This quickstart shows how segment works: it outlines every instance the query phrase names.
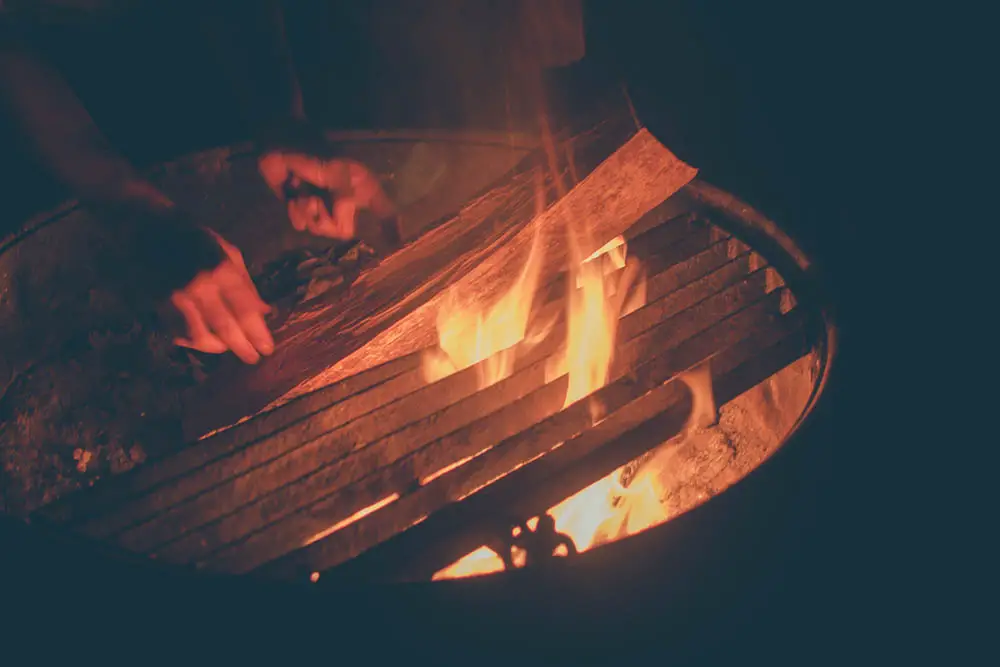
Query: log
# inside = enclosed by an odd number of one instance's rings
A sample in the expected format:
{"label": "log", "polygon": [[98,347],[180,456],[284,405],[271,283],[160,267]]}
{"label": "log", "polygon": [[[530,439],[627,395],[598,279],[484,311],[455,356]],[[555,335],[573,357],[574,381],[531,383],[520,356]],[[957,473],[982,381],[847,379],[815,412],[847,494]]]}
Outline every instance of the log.
{"label": "log", "polygon": [[[483,257],[483,248],[491,248],[511,236],[531,220],[540,165],[544,160],[539,152],[526,157],[504,182],[471,201],[459,214],[430,231],[366,274],[349,293],[340,293],[317,301],[314,307],[293,317],[276,334],[279,350],[277,357],[269,359],[256,368],[247,368],[231,359],[223,359],[223,368],[217,369],[206,384],[192,390],[184,401],[189,408],[184,431],[188,442],[199,439],[206,433],[229,426],[273,403],[271,399],[286,394],[280,405],[306,393],[285,394],[292,386],[311,376],[331,360],[355,350],[377,333],[378,326],[365,332],[327,331],[356,319],[390,308],[394,317],[401,316],[458,279]],[[595,162],[582,168],[585,174],[636,134],[630,119],[611,119],[574,138],[586,158]],[[82,495],[43,509],[38,517],[62,523],[90,505],[91,493],[86,490]],[[258,438],[310,413],[306,406],[319,396],[314,396],[296,406],[303,409],[300,415],[273,412],[266,419],[247,428],[261,428]],[[363,366],[340,378],[348,385],[378,365],[387,366],[406,354],[400,352]],[[321,346],[316,356],[295,341],[304,341]],[[357,392],[357,387],[346,392],[332,391],[343,397]],[[316,389],[332,385],[325,381],[316,384]],[[123,496],[111,494],[117,503]],[[405,297],[406,304],[395,303]],[[293,369],[297,363],[302,373]],[[685,199],[684,206],[693,205]]]}
{"label": "log", "polygon": [[[586,220],[592,238],[581,242],[581,251],[588,255],[614,237],[621,234],[644,215],[676,192],[695,176],[697,171],[680,161],[645,130],[641,130],[623,146],[600,164],[563,198],[540,215],[533,226],[521,228],[514,236],[482,247],[461,269],[467,273],[454,283],[456,290],[471,302],[482,303],[492,302],[511,284],[527,256],[535,225],[543,235],[545,260],[541,275],[542,284],[568,266],[564,227],[566,219]],[[443,297],[438,289],[433,298],[427,299],[427,290],[423,288],[337,335],[373,335],[363,349],[351,354],[345,354],[323,371],[311,373],[311,378],[286,394],[283,400],[304,394],[397,356],[416,351],[433,344],[435,316]],[[306,353],[314,364],[320,356],[319,351]],[[333,341],[324,341],[316,344],[332,349]],[[420,298],[423,302],[416,308],[414,300]]]}
{"label": "log", "polygon": [[[414,413],[392,402],[425,386],[416,353],[348,379],[202,441],[152,465],[84,493],[49,510],[49,516],[84,525],[84,531],[104,537],[142,521],[196,493],[200,493],[244,471],[251,470],[376,409],[386,407],[392,414],[379,425],[396,425]],[[660,314],[683,309],[701,291],[708,294],[721,288],[747,268],[745,263],[729,267],[729,273],[712,278],[713,282],[693,282],[727,260],[733,249],[718,243],[709,250],[704,249],[712,234],[706,226],[692,226],[690,218],[665,224],[670,233],[661,233],[643,246],[653,253],[659,251],[668,262],[678,262],[650,280],[649,299],[659,299],[661,291],[692,281],[688,290],[670,298]],[[424,411],[467,397],[472,388],[473,369],[443,381],[410,402]],[[516,368],[524,368],[552,353],[565,334],[558,327],[547,340],[518,362]],[[541,319],[557,314],[557,327],[564,325],[562,301],[564,295],[550,289]],[[323,410],[316,407],[347,395],[342,401]],[[160,486],[155,498],[140,496]],[[644,311],[624,318],[641,317]],[[565,280],[556,281],[565,289]]]}
{"label": "log", "polygon": [[181,450],[147,462],[129,473],[105,480],[102,484],[81,491],[43,507],[36,515],[55,523],[78,524],[99,514],[111,511],[155,487],[168,483],[193,472],[237,450],[273,434],[332,406],[341,413],[344,421],[364,413],[383,395],[398,396],[410,384],[420,386],[413,377],[405,377],[420,367],[420,354],[415,354],[397,359],[298,399],[284,409],[265,412],[251,420],[234,426],[190,445]]}
{"label": "log", "polygon": [[[532,394],[539,401],[538,390],[544,386],[546,361],[564,338],[557,330],[519,362],[520,373],[479,391],[475,368],[470,368],[430,385],[419,384],[419,389],[348,423],[341,422],[343,403],[268,438],[250,445],[233,456],[213,462],[193,474],[83,524],[82,531],[94,537],[110,537],[125,531],[116,538],[124,547],[137,551],[149,551],[215,519],[222,519],[223,526],[213,528],[210,535],[183,540],[183,545],[211,547],[233,538],[232,527],[236,523],[244,533],[357,479],[381,465],[387,465],[411,451]],[[718,292],[745,277],[749,263],[745,255],[671,295],[622,319],[626,341],[645,332],[637,344],[625,346],[620,356],[631,363],[651,340],[663,345],[710,322],[766,289],[766,280],[761,271],[728,290]],[[546,399],[519,411],[506,424],[511,425],[531,418],[541,408],[547,416],[557,402]],[[719,291],[685,316],[666,318]],[[163,556],[169,557],[184,550],[178,546]],[[550,388],[543,391],[557,395],[560,389]],[[266,495],[281,488],[276,498]],[[249,503],[253,509],[237,511]],[[332,471],[323,468],[336,463]],[[651,321],[650,312],[660,320]],[[658,331],[648,331],[659,323]]]}
{"label": "log", "polygon": [[[453,503],[413,527],[355,559],[323,575],[325,581],[422,581],[466,554],[507,534],[512,523],[539,515],[632,460],[668,442],[685,428],[690,410],[690,394],[671,381],[641,397],[594,428],[539,459],[516,470],[459,503]],[[711,360],[715,398],[719,404],[727,403],[810,352],[813,340],[801,310],[794,310],[780,320],[778,329],[758,332]],[[315,562],[301,562],[293,555],[294,570],[315,571]]]}
{"label": "log", "polygon": [[[653,338],[650,331],[634,340],[635,351],[621,355],[628,361],[616,365],[613,381],[592,396],[560,410],[567,386],[565,376],[538,391],[424,448],[400,456],[391,465],[372,472],[370,465],[358,466],[360,481],[215,554],[205,562],[209,567],[229,572],[244,572],[281,555],[394,492],[403,494],[410,490],[409,480],[424,478],[451,463],[473,456],[477,457],[403,497],[407,511],[380,527],[375,542],[357,534],[353,523],[330,536],[347,559],[389,537],[392,526],[402,530],[410,526],[399,522],[415,521],[536,456],[590,428],[592,399],[611,413],[682,371],[745,337],[779,309],[781,295],[777,291],[750,306],[725,293],[711,305],[718,308],[720,303],[736,304],[735,313],[718,323],[718,318],[703,320],[701,330],[689,323],[687,331],[675,316],[657,333],[664,346],[652,347],[641,340]],[[650,349],[668,350],[639,365],[633,363]],[[666,344],[669,331],[679,331],[680,344],[675,347]],[[379,512],[378,516],[397,515],[395,505]],[[690,327],[703,332],[695,336]],[[702,316],[711,309],[703,306]]]}

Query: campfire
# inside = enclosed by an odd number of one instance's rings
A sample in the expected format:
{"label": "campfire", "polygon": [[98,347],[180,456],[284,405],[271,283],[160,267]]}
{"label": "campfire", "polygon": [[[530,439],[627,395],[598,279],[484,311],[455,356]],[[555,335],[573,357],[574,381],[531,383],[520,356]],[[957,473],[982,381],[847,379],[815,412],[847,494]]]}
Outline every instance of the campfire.
{"label": "campfire", "polygon": [[[817,313],[800,304],[792,288],[801,263],[778,232],[749,208],[705,184],[644,130],[587,164],[585,149],[561,147],[562,170],[544,152],[444,222],[364,274],[351,288],[291,317],[280,332],[275,357],[243,380],[244,396],[270,396],[267,408],[211,403],[211,418],[253,416],[116,478],[47,506],[38,514],[75,530],[166,562],[214,571],[311,580],[332,577],[442,580],[553,562],[653,527],[721,493],[774,453],[807,410],[822,372],[822,336]],[[211,429],[197,409],[219,393],[212,377],[194,398],[188,433],[197,436]],[[304,375],[305,361],[324,358],[331,362]]]}
{"label": "campfire", "polygon": [[[565,300],[565,338],[546,369],[546,383],[567,375],[567,388],[563,408],[588,397],[607,382],[614,350],[619,318],[645,305],[647,285],[641,275],[641,262],[627,255],[627,242],[620,235],[569,270],[571,289]],[[463,307],[453,294],[438,316],[439,345],[426,355],[424,365],[428,381],[435,382],[452,373],[480,363],[479,389],[483,389],[509,376],[518,353],[537,344],[553,333],[555,320],[539,318],[533,308],[540,265],[537,231],[525,267],[513,286],[491,308]],[[635,532],[666,519],[666,514],[661,510],[652,478],[636,479],[631,493],[618,483],[624,466],[548,511],[556,532],[569,538],[574,553],[591,547],[600,534],[620,533],[623,528]],[[485,545],[435,575],[435,579],[493,572],[504,569],[503,559]],[[567,244],[572,249],[580,247],[577,225],[566,224]],[[602,419],[600,402],[592,399],[588,405],[594,423]],[[512,563],[523,567],[526,556],[524,549],[513,548]],[[528,522],[527,530],[537,532],[538,517]],[[570,546],[563,542],[560,555],[569,555]],[[511,537],[519,537],[523,529],[515,526]],[[533,329],[527,326],[535,313]],[[645,493],[634,493],[645,486]]]}

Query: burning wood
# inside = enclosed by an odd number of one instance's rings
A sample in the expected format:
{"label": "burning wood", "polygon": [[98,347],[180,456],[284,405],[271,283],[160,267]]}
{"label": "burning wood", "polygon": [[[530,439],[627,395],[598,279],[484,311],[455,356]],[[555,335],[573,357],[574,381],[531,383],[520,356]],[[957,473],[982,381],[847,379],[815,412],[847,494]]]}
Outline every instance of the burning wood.
{"label": "burning wood", "polygon": [[[543,257],[538,276],[542,284],[563,271],[569,264],[564,222],[569,219],[587,220],[590,239],[579,239],[579,252],[585,257],[625,231],[645,214],[676,192],[695,176],[697,171],[679,160],[645,130],[641,131],[599,165],[573,189],[514,236],[480,248],[475,257],[464,263],[467,273],[451,287],[467,303],[496,303],[507,287],[518,278],[537,236]],[[446,299],[455,297],[440,294],[396,322],[371,340],[366,346],[287,394],[282,403],[399,356],[419,351],[435,343],[436,319]],[[408,296],[379,318],[390,318],[419,296],[419,292]],[[364,322],[366,328],[377,325],[375,319]],[[400,252],[392,261],[401,262]]]}
{"label": "burning wood", "polygon": [[[614,412],[593,428],[587,404],[584,400],[558,412],[492,447],[453,472],[399,498],[394,504],[264,568],[273,576],[288,577],[302,571],[322,570],[341,564],[414,525],[433,522],[454,531],[466,512],[475,517],[470,531],[483,543],[484,532],[495,534],[496,518],[489,513],[501,505],[520,517],[538,515],[581,488],[684,430],[692,407],[677,382],[662,382],[710,357],[715,388],[720,402],[728,401],[805,353],[800,318],[762,320],[764,313],[777,308],[778,293],[754,312],[721,324],[711,336],[698,336],[637,370],[635,380],[624,378],[598,391],[597,397]],[[245,544],[234,545],[216,554],[207,564],[223,571],[247,571],[274,557],[275,545],[282,529],[296,533],[295,522],[320,526],[325,518],[352,499],[349,493],[330,498],[287,522],[276,524],[272,530],[256,534]],[[369,494],[385,485],[386,470],[371,477]],[[474,543],[467,545],[466,552],[476,548]],[[555,383],[565,392],[565,383]],[[405,558],[414,559],[412,549]]]}
{"label": "burning wood", "polygon": [[[323,379],[341,378],[318,391],[212,437],[62,508],[75,528],[163,560],[234,573],[258,569],[281,577],[318,571],[383,552],[412,556],[424,578],[458,576],[516,564],[546,544],[564,554],[579,551],[661,522],[670,514],[666,469],[678,458],[646,453],[660,445],[680,451],[699,437],[722,405],[802,355],[809,348],[803,319],[778,274],[744,244],[712,225],[695,209],[669,220],[656,202],[688,174],[671,157],[642,141],[627,145],[639,191],[628,193],[627,174],[601,175],[604,165],[549,209],[463,258],[447,271],[455,280],[448,290],[407,297],[409,304],[356,324],[361,330],[377,320],[388,327],[364,350],[336,365]],[[436,535],[432,547],[404,548],[414,535]],[[575,223],[596,218],[596,234],[590,236]],[[666,174],[642,159],[667,161]],[[433,292],[452,279],[435,278]],[[401,269],[379,267],[385,276]],[[409,316],[389,322],[412,306]]]}

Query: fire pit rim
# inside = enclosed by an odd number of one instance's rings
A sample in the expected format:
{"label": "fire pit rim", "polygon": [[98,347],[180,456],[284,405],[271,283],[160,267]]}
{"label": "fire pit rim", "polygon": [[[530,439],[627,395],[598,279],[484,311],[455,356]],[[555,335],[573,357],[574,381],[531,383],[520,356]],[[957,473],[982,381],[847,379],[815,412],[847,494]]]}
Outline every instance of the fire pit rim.
{"label": "fire pit rim", "polygon": [[808,420],[828,384],[830,374],[835,364],[839,339],[835,303],[824,277],[816,264],[788,232],[762,213],[737,197],[703,180],[696,178],[681,190],[726,216],[722,226],[733,226],[728,230],[766,258],[778,271],[798,300],[806,302],[808,308],[818,316],[821,331],[814,354],[818,356],[820,363],[819,374],[805,407],[793,426],[785,436],[778,450],[783,449],[786,444]]}
{"label": "fire pit rim", "polygon": [[[512,133],[489,130],[442,130],[431,129],[348,130],[324,131],[331,142],[347,144],[374,143],[443,143],[485,147],[508,148],[515,150],[534,150],[539,142],[526,133]],[[4,254],[32,235],[83,207],[79,200],[69,199],[55,206],[35,214],[12,231],[0,238],[0,255]],[[196,164],[218,154],[224,154],[229,162],[254,157],[253,146],[249,140],[225,145],[214,146],[176,156],[159,162],[143,170],[146,176],[182,165]]]}
{"label": "fire pit rim", "polygon": [[[706,209],[713,222],[747,245],[775,268],[798,302],[808,311],[815,342],[812,352],[818,362],[817,374],[805,404],[788,430],[768,457],[731,485],[702,504],[663,523],[629,536],[593,548],[569,558],[561,559],[559,569],[582,559],[586,561],[603,559],[592,554],[613,547],[628,552],[629,546],[619,546],[651,533],[670,532],[666,527],[691,514],[701,515],[704,507],[711,506],[734,489],[746,485],[748,480],[760,478],[762,469],[770,468],[773,461],[784,453],[792,443],[797,443],[816,420],[816,408],[826,391],[837,354],[838,330],[829,291],[816,264],[794,239],[774,221],[739,198],[697,177],[673,196],[680,207],[695,205]],[[521,576],[526,571],[535,568],[515,568],[467,578],[444,579],[428,583],[451,585],[460,582]],[[335,577],[334,583],[326,582],[331,588],[352,587],[349,578]],[[425,583],[398,583],[392,585],[425,585]],[[649,542],[658,539],[649,536]]]}
{"label": "fire pit rim", "polygon": [[[817,350],[821,359],[821,369],[808,403],[792,428],[785,436],[776,454],[785,449],[812,420],[814,410],[828,383],[837,349],[837,328],[832,313],[832,304],[825,298],[820,277],[809,257],[792,238],[774,222],[736,197],[700,179],[695,179],[679,193],[689,195],[725,217],[724,223],[734,235],[748,241],[753,248],[775,265],[795,294],[808,295],[810,309],[819,313],[823,322],[825,333]],[[0,242],[0,253],[5,252],[28,236],[77,209],[80,205],[75,202],[68,202],[59,207],[32,219],[18,232]],[[350,139],[379,141],[390,138],[382,134],[346,132],[336,134],[346,141]],[[391,134],[400,141],[420,140],[419,133],[400,132]],[[176,162],[202,159],[214,151],[203,151],[182,156]],[[734,486],[742,485],[770,461],[766,461],[762,466],[752,471]],[[237,146],[214,149],[230,152],[231,158],[237,154]],[[643,533],[654,533],[673,523],[673,520]],[[709,500],[706,506],[730,492],[731,488]],[[636,535],[620,542],[627,542],[640,536]]]}

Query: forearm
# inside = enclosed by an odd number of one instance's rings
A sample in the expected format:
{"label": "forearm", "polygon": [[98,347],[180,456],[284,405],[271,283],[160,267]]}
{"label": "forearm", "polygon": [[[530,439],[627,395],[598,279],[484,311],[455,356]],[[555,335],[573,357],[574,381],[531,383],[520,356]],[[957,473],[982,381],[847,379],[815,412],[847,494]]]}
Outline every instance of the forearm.
{"label": "forearm", "polygon": [[169,201],[153,186],[139,175],[132,166],[106,139],[68,85],[56,71],[24,47],[10,43],[0,46],[0,95],[11,116],[34,153],[56,178],[72,190],[82,200],[101,203],[144,201],[168,205]]}

